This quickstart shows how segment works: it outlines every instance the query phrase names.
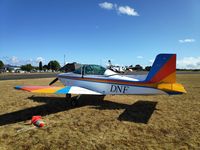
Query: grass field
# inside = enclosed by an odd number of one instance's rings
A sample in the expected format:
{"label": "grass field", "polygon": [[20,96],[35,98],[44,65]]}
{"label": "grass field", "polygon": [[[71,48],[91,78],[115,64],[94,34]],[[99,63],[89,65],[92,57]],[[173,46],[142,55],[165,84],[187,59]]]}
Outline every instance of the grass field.
{"label": "grass field", "polygon": [[[179,74],[176,79],[184,85],[188,93],[183,95],[168,96],[164,95],[160,96],[108,96],[104,97],[88,96],[80,96],[80,106],[76,108],[72,108],[65,100],[64,95],[58,95],[36,94],[14,90],[13,87],[17,85],[47,85],[53,78],[43,79],[9,80],[5,81],[0,81],[0,150],[15,149],[40,149],[44,150],[49,149],[55,150],[56,149],[196,149],[200,148],[200,74]],[[34,126],[26,124],[34,114],[42,116],[46,126],[42,128],[31,128]]]}

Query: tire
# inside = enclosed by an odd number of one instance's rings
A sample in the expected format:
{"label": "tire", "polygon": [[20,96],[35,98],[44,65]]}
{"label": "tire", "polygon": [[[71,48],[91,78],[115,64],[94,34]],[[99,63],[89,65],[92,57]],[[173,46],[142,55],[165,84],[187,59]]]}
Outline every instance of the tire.
{"label": "tire", "polygon": [[71,94],[66,94],[66,99],[68,99],[66,100],[71,99]]}
{"label": "tire", "polygon": [[71,99],[70,102],[71,106],[74,107],[78,106],[78,100],[76,99]]}

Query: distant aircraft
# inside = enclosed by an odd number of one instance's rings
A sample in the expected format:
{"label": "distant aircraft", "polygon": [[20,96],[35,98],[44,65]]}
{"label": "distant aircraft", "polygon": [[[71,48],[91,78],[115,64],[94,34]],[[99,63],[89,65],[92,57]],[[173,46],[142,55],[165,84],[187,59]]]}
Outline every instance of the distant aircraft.
{"label": "distant aircraft", "polygon": [[[84,65],[72,72],[64,73],[59,74],[56,79],[55,79],[47,86],[16,86],[15,88],[19,90],[23,90],[35,93],[47,93],[62,94],[66,94],[66,98],[69,99],[72,105],[76,105],[78,99],[71,98],[71,94],[75,94],[82,95],[84,94],[89,95],[137,95],[172,94],[180,94],[187,93],[182,84],[176,83],[176,54],[159,54],[156,58],[150,71],[147,76],[141,75],[122,75],[117,73],[98,65]],[[63,83],[64,87],[51,86],[58,80]]]}
{"label": "distant aircraft", "polygon": [[111,60],[108,60],[108,64],[107,68],[112,71],[119,73],[124,73],[126,69],[125,67],[121,66],[112,65]]}

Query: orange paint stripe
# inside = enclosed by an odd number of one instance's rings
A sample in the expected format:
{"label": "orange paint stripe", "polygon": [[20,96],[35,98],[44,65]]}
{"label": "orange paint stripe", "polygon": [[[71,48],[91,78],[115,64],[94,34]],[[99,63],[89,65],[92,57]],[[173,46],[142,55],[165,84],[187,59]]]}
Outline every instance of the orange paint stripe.
{"label": "orange paint stripe", "polygon": [[121,84],[133,86],[140,86],[153,87],[157,87],[157,84],[156,83],[144,82],[139,82],[129,81],[125,81],[109,80],[102,79],[86,78],[80,78],[74,77],[76,78],[72,77],[69,77],[63,76],[64,78],[76,80],[88,81],[93,82],[105,83],[114,84]]}
{"label": "orange paint stripe", "polygon": [[176,60],[176,55],[173,55],[170,59],[161,69],[161,71],[160,69],[156,75],[155,75],[151,81],[152,82],[159,82],[164,78],[171,74],[172,73],[176,71],[176,62],[175,64]]}
{"label": "orange paint stripe", "polygon": [[172,73],[165,78],[161,80],[163,81],[161,82],[170,83],[175,83],[176,81],[176,72],[174,72]]}
{"label": "orange paint stripe", "polygon": [[21,90],[25,90],[30,92],[38,90],[42,90],[47,89],[57,90],[59,88],[63,88],[61,87],[47,86],[25,86],[21,88],[23,89]]}

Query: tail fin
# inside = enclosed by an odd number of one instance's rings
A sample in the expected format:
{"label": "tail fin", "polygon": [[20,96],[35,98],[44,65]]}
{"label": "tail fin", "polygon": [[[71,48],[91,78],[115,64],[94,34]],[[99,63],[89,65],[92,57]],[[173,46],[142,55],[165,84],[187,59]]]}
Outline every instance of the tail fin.
{"label": "tail fin", "polygon": [[146,81],[154,83],[175,83],[176,81],[176,54],[160,54],[158,55],[157,55],[152,67],[146,79]]}

